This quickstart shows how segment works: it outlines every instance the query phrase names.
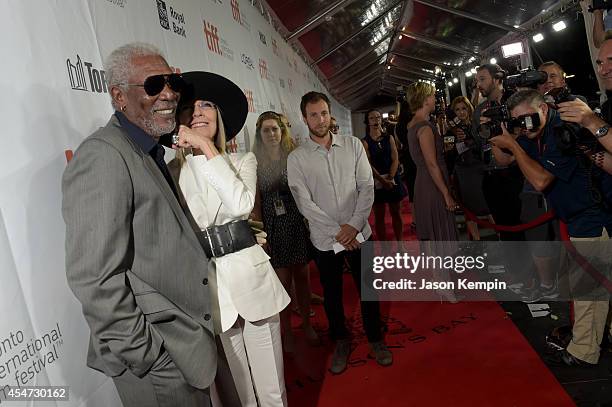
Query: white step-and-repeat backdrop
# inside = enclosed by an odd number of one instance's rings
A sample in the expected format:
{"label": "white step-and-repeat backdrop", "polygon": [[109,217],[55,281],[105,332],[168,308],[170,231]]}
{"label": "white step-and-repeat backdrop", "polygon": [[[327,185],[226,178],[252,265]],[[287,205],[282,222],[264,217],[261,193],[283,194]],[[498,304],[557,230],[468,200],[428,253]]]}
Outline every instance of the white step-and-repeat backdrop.
{"label": "white step-and-repeat backdrop", "polygon": [[[272,110],[285,113],[291,122],[294,137],[299,140],[308,136],[298,108],[301,95],[311,90],[326,91],[317,77],[248,0],[3,0],[0,5],[3,22],[0,26],[0,52],[3,58],[0,80],[3,159],[0,190],[0,406],[33,404],[4,400],[6,386],[70,385],[70,402],[36,402],[42,406],[120,406],[111,380],[85,366],[88,332],[79,304],[67,287],[64,266],[64,225],[61,215],[60,179],[66,164],[65,150],[75,150],[81,140],[106,122],[112,112],[102,61],[116,47],[132,41],[142,41],[157,45],[165,54],[170,65],[181,71],[208,70],[224,75],[242,87],[249,101],[250,114],[244,129],[236,139],[238,151],[248,150],[253,141],[256,120],[261,111]],[[351,129],[350,112],[334,101],[331,109],[343,129]]]}

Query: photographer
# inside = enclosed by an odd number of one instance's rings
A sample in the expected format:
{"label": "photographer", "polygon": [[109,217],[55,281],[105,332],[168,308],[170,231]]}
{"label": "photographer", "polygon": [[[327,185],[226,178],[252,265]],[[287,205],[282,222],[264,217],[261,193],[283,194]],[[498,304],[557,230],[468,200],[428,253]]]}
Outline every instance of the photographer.
{"label": "photographer", "polygon": [[[595,190],[598,184],[595,180],[600,172],[583,152],[578,144],[574,152],[568,152],[565,145],[563,132],[567,131],[568,125],[563,123],[559,114],[546,104],[542,96],[536,90],[524,90],[518,92],[508,99],[508,106],[512,119],[508,124],[511,134],[502,123],[503,134],[491,139],[494,154],[499,161],[507,163],[515,161],[527,180],[536,190],[544,192],[559,218],[566,223],[572,241],[598,241],[608,239],[605,227],[612,227],[612,215],[598,197]],[[553,362],[568,365],[597,364],[599,357],[599,346],[604,333],[608,308],[608,301],[581,301],[575,300],[574,305],[575,323],[573,327],[572,339],[567,348],[555,355]],[[609,156],[601,161],[609,162]]]}
{"label": "photographer", "polygon": [[[580,100],[575,100],[558,104],[559,110],[562,120],[579,124],[583,127],[588,129],[599,142],[608,152],[612,152],[612,134],[609,123],[612,123],[612,105],[609,99],[601,106],[601,113],[603,118],[594,113],[587,104]],[[608,94],[612,91],[612,38],[605,40],[601,45],[596,62],[597,64],[597,72],[604,84]]]}
{"label": "photographer", "polygon": [[[491,146],[488,139],[492,136],[492,120],[482,114],[486,111],[501,105],[504,94],[503,79],[506,73],[498,64],[486,64],[477,68],[476,80],[478,90],[487,100],[475,108],[472,122],[473,130],[476,139],[475,148],[485,165],[482,187],[486,202],[493,218],[497,224],[512,226],[521,224],[520,218],[521,204],[519,196],[523,185],[523,177],[519,169],[513,163],[505,164],[497,161],[491,155]],[[524,234],[520,232],[503,232],[499,232],[500,240],[524,240]]]}

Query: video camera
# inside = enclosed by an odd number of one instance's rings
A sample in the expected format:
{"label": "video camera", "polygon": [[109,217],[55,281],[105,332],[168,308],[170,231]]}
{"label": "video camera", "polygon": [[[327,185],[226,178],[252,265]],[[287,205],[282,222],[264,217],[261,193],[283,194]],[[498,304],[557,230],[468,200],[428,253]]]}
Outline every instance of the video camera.
{"label": "video camera", "polygon": [[508,89],[515,89],[521,87],[531,87],[537,85],[546,83],[548,79],[548,74],[543,71],[539,71],[532,68],[528,68],[520,71],[518,74],[511,75],[506,77],[504,81],[505,87]]}
{"label": "video camera", "polygon": [[608,11],[612,9],[612,1],[606,0],[593,0],[592,6],[589,6],[588,11],[592,13],[593,11],[598,10],[604,10]]}

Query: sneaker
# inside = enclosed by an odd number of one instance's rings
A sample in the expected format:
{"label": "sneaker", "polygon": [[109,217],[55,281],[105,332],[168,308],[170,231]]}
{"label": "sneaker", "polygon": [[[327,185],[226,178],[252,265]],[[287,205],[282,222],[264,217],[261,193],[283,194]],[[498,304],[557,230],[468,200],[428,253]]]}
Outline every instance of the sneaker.
{"label": "sneaker", "polygon": [[370,343],[371,350],[367,357],[371,359],[376,359],[377,363],[382,366],[389,366],[392,364],[393,360],[392,354],[382,340],[378,342]]}
{"label": "sneaker", "polygon": [[331,363],[330,372],[333,374],[339,374],[345,371],[347,367],[348,359],[350,355],[351,351],[351,342],[349,338],[344,340],[338,340],[333,354]]}
{"label": "sneaker", "polygon": [[525,293],[522,297],[522,301],[529,304],[538,302],[544,300],[549,300],[554,299],[559,297],[558,288],[556,282],[550,287],[539,286]]}

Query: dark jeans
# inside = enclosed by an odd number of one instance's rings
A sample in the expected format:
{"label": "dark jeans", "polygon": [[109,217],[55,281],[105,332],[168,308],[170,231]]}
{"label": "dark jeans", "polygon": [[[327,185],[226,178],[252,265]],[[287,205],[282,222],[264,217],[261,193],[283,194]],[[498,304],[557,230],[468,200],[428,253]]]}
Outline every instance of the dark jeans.
{"label": "dark jeans", "polygon": [[[332,251],[321,251],[314,248],[314,259],[319,271],[320,279],[324,292],[324,307],[329,325],[329,335],[332,340],[348,339],[350,334],[346,326],[343,304],[343,265],[345,256],[348,261],[353,279],[361,299],[361,250],[345,251],[336,254]],[[372,343],[382,340],[379,301],[360,301],[363,324],[368,341]],[[371,267],[366,277],[371,280],[372,274]]]}

